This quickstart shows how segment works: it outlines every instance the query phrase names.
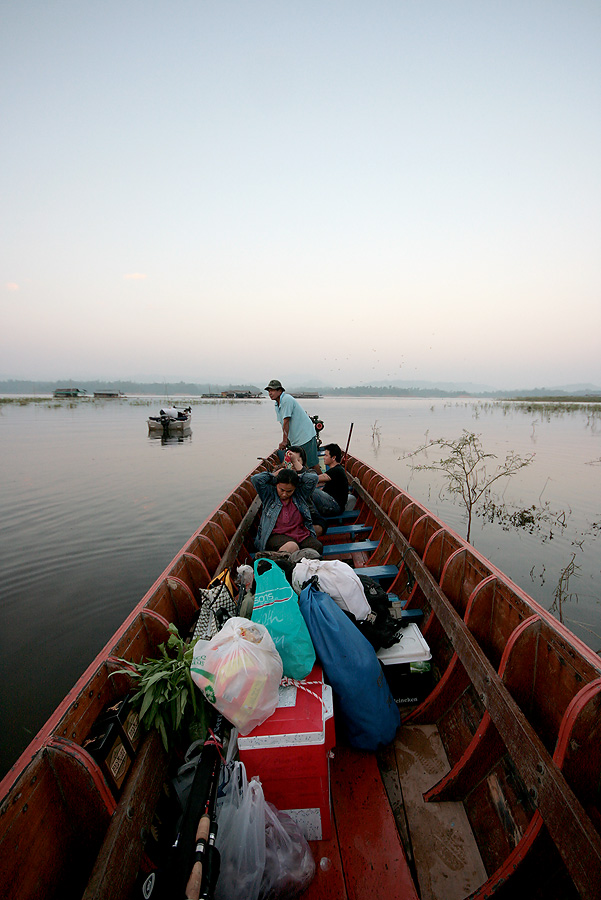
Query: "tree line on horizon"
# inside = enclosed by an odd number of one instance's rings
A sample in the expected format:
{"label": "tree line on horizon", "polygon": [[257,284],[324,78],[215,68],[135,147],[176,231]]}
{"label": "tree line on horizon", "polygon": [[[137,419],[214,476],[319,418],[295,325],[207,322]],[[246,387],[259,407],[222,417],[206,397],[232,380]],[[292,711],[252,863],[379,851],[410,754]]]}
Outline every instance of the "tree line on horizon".
{"label": "tree line on horizon", "polygon": [[[7,394],[51,394],[58,388],[78,388],[91,394],[103,391],[119,391],[125,394],[138,394],[199,396],[209,394],[217,395],[226,391],[247,391],[258,394],[262,394],[262,388],[249,384],[222,384],[179,382],[152,382],[146,383],[116,380],[76,381],[71,380],[53,381],[40,381],[11,379],[0,381],[0,392]],[[550,390],[541,388],[506,391],[470,392],[463,390],[446,390],[432,386],[428,388],[360,385],[334,388],[330,387],[314,388],[300,386],[290,389],[292,393],[317,392],[320,396],[429,397],[446,397],[459,398],[476,397],[506,399],[513,398],[572,398],[576,395],[567,391]],[[600,392],[582,391],[576,396],[598,397]]]}

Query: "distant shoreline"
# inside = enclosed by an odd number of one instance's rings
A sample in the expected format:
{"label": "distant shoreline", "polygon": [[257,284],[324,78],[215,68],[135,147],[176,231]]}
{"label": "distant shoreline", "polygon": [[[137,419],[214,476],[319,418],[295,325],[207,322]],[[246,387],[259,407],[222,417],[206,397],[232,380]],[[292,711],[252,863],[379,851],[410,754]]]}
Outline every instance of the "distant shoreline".
{"label": "distant shoreline", "polygon": [[[123,399],[130,397],[185,397],[203,399],[268,399],[260,388],[253,385],[225,385],[186,383],[151,383],[88,381],[51,381],[6,380],[0,382],[0,394],[35,400],[51,398],[57,389],[79,389],[82,393],[81,399],[94,399],[94,394],[111,392]],[[470,391],[463,389],[452,390],[439,387],[387,387],[362,385],[339,388],[323,388],[318,391],[305,387],[289,388],[289,392],[300,399],[354,398],[375,398],[398,397],[433,399],[485,399],[512,402],[560,402],[601,403],[601,390],[579,391],[570,392],[544,388],[503,391]]]}

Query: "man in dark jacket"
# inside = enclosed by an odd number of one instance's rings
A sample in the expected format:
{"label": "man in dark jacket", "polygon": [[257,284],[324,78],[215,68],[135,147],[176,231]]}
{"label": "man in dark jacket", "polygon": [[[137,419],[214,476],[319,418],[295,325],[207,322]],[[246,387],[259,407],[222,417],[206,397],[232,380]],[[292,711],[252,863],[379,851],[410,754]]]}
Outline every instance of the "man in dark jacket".
{"label": "man in dark jacket", "polygon": [[312,501],[318,513],[325,518],[339,515],[345,510],[348,494],[348,483],[345,471],[341,463],[343,453],[339,445],[332,443],[324,447],[324,460],[327,468],[325,472],[320,474],[318,480],[318,490],[314,491]]}

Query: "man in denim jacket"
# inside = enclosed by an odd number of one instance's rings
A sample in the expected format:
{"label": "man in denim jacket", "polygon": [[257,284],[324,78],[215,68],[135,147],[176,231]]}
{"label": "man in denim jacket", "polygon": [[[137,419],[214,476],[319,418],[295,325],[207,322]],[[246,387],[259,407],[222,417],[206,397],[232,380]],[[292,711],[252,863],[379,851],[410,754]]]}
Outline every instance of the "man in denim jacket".
{"label": "man in denim jacket", "polygon": [[[317,473],[310,471],[303,471],[299,474],[290,469],[282,469],[275,475],[269,472],[264,472],[251,476],[251,481],[262,502],[262,512],[257,537],[255,542],[258,552],[266,549],[293,552],[298,549],[314,549],[321,553],[323,548],[316,536],[309,505],[310,498],[318,482]],[[288,520],[291,526],[285,525]]]}

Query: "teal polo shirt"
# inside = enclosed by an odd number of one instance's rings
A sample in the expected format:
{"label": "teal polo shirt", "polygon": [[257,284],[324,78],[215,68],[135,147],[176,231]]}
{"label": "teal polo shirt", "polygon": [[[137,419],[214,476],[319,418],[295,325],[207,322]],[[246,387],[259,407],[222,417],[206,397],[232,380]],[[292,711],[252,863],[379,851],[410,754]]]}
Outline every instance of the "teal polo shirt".
{"label": "teal polo shirt", "polygon": [[297,400],[288,393],[285,392],[280,395],[279,403],[275,403],[276,416],[282,427],[284,418],[290,418],[288,438],[291,446],[303,445],[309,442],[316,434],[314,425],[310,418]]}

